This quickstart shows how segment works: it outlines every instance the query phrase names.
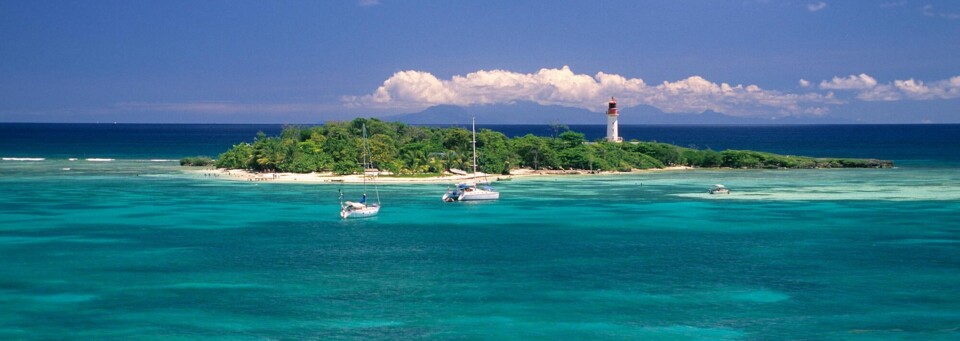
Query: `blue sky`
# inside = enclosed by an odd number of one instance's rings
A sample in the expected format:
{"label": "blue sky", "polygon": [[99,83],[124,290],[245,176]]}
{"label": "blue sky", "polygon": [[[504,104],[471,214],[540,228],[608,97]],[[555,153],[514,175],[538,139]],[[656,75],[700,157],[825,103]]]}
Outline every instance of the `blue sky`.
{"label": "blue sky", "polygon": [[415,112],[437,104],[482,105],[527,101],[601,111],[606,97],[617,95],[623,106],[652,105],[669,114],[714,111],[750,117],[823,116],[882,123],[960,123],[960,1],[558,1],[71,1],[0,1],[0,122],[147,122],[304,123]]}

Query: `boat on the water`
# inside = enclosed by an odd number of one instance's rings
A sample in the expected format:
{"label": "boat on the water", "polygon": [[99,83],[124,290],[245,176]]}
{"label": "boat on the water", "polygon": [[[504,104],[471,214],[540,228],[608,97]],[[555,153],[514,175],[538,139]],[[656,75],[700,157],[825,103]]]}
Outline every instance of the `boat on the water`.
{"label": "boat on the water", "polygon": [[[443,202],[466,201],[498,200],[500,193],[490,186],[488,182],[465,181],[455,185],[455,188],[449,189],[442,197]],[[474,117],[472,125],[473,138],[472,142],[473,146],[473,171],[472,175],[475,179],[479,173],[477,171],[476,136],[475,121]],[[482,177],[486,178],[486,174],[482,172]]]}
{"label": "boat on the water", "polygon": [[364,195],[360,202],[355,202],[347,201],[343,203],[340,215],[344,219],[351,218],[361,218],[374,216],[378,214],[380,207],[379,203],[368,204],[365,202],[366,196]]}
{"label": "boat on the water", "polygon": [[709,194],[730,194],[730,190],[723,185],[721,184],[716,184],[710,189],[708,191]]}
{"label": "boat on the water", "polygon": [[359,202],[343,201],[343,192],[340,190],[340,200],[341,210],[340,215],[344,220],[350,217],[357,218],[371,217],[377,215],[381,207],[379,194],[376,182],[376,176],[379,172],[374,173],[373,182],[376,195],[376,203],[368,203],[366,191],[367,187],[367,181],[368,172],[367,172],[369,149],[367,142],[366,129],[364,124],[362,128],[363,136],[363,161],[362,165],[363,189],[363,193]]}
{"label": "boat on the water", "polygon": [[480,184],[473,182],[464,182],[456,185],[455,189],[448,190],[448,192],[444,194],[442,198],[444,202],[463,201],[498,200],[499,198],[499,192],[488,185]]}

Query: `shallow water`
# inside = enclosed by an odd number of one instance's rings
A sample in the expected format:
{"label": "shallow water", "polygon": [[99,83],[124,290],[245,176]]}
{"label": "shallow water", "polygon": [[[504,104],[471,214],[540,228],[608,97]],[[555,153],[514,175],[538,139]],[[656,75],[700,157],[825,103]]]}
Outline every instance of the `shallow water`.
{"label": "shallow water", "polygon": [[[624,127],[623,133],[677,144],[761,150],[798,155],[894,159],[899,168],[856,170],[709,170],[637,173],[629,175],[522,179],[495,184],[503,196],[498,202],[445,204],[438,200],[448,185],[382,185],[383,209],[377,218],[343,221],[338,218],[337,190],[358,197],[361,187],[231,181],[184,172],[172,158],[215,153],[252,136],[258,126],[206,125],[0,125],[0,293],[0,339],[298,339],[363,338],[470,339],[648,339],[659,340],[788,339],[958,339],[960,296],[956,294],[960,248],[956,215],[960,210],[960,126]],[[731,195],[708,195],[705,190],[719,182],[734,190]],[[536,127],[511,126],[511,136],[534,132]]]}
{"label": "shallow water", "polygon": [[[0,161],[0,339],[90,338],[125,339],[217,338],[232,339],[426,338],[431,339],[622,339],[687,340],[764,339],[955,339],[960,338],[960,271],[960,231],[956,216],[960,209],[960,172],[950,167],[849,170],[706,170],[528,179],[497,183],[503,198],[497,202],[444,204],[439,200],[448,185],[381,185],[382,210],[376,218],[343,221],[338,216],[337,190],[358,196],[360,186],[236,182],[184,172],[173,162],[151,162],[147,159],[98,162],[50,158],[42,161]],[[705,194],[714,182],[729,186],[734,193],[722,196]]]}

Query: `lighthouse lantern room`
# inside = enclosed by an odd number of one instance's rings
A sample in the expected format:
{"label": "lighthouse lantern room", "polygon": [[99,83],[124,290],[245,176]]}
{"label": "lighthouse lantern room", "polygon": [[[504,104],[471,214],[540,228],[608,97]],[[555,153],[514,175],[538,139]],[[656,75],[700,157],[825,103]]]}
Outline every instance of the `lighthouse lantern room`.
{"label": "lighthouse lantern room", "polygon": [[607,131],[606,140],[613,142],[622,142],[622,138],[619,136],[618,129],[618,121],[619,115],[617,107],[617,100],[612,96],[608,106],[607,117],[608,117],[607,124]]}

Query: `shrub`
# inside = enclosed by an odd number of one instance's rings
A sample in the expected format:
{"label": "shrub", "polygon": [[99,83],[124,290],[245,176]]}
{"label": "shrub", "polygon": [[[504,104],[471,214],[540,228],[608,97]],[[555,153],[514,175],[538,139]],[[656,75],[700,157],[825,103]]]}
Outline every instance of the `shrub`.
{"label": "shrub", "polygon": [[210,166],[214,164],[214,160],[209,157],[203,156],[198,156],[194,157],[185,157],[180,160],[180,166]]}

